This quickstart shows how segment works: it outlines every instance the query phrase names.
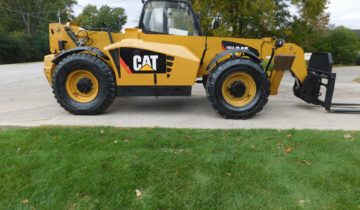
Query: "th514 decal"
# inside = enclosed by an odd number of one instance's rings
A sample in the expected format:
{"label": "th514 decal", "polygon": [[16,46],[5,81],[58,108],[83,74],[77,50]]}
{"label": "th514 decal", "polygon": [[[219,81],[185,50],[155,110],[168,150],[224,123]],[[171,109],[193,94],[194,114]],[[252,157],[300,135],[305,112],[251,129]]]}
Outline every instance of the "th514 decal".
{"label": "th514 decal", "polygon": [[248,50],[257,56],[261,56],[260,55],[257,49],[251,47],[243,44],[234,42],[226,41],[222,41],[222,49],[224,50],[228,50],[239,49]]}

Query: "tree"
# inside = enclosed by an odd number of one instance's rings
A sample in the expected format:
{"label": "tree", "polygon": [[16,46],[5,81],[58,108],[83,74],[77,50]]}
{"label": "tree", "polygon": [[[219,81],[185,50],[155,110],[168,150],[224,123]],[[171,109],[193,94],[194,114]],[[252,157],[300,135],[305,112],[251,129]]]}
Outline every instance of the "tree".
{"label": "tree", "polygon": [[108,6],[103,6],[98,9],[97,8],[97,7],[93,5],[89,5],[84,8],[82,12],[74,21],[75,22],[80,25],[84,27],[91,28],[108,28],[116,31],[120,31],[125,24],[127,20],[127,17],[123,8],[118,7],[112,8]]}
{"label": "tree", "polygon": [[[51,22],[57,22],[57,14],[59,10],[63,10],[66,8],[71,8],[75,3],[76,5],[76,0],[11,0],[0,0],[0,13],[2,17],[0,21],[0,26],[10,32],[13,31],[22,31],[29,35],[36,33],[40,31],[47,31],[48,23]],[[64,15],[65,20],[67,16]]]}
{"label": "tree", "polygon": [[[212,17],[219,15],[222,20],[222,25],[218,30],[210,32],[209,35],[228,36],[251,38],[257,38],[273,36],[282,37],[289,41],[297,43],[307,50],[311,50],[316,42],[327,29],[329,21],[329,14],[325,13],[328,2],[327,0],[239,0],[235,1],[231,0],[193,0],[195,10],[201,14],[201,24],[204,32],[208,31],[210,26]],[[291,6],[295,6],[298,15],[293,15]]]}
{"label": "tree", "polygon": [[202,14],[202,24],[205,31],[209,28],[211,21],[209,17],[219,15],[222,20],[222,27],[214,33],[215,35],[240,37],[249,38],[253,38],[267,36],[272,36],[284,33],[289,24],[287,23],[290,16],[287,5],[284,0],[243,0],[239,1],[225,0],[196,0],[194,3],[194,7],[201,13],[206,10],[206,14]]}
{"label": "tree", "polygon": [[[42,60],[45,54],[49,53],[49,45],[48,24],[51,22],[57,22],[57,14],[59,10],[62,11],[66,8],[70,7],[77,2],[73,0],[0,0],[0,63],[9,63],[35,61]],[[63,20],[69,20],[68,15],[63,12],[62,17]]]}
{"label": "tree", "polygon": [[298,15],[294,15],[293,19],[291,31],[292,31],[291,36],[288,37],[290,41],[292,41],[300,45],[304,48],[309,51],[316,51],[315,45],[319,40],[325,34],[328,29],[329,24],[330,14],[326,12],[328,0],[292,0],[292,4],[296,6]]}
{"label": "tree", "polygon": [[325,37],[320,39],[317,44],[317,48],[322,51],[332,52],[335,64],[353,64],[355,63],[360,51],[360,42],[356,34],[350,30],[344,27],[338,27],[328,33]]}

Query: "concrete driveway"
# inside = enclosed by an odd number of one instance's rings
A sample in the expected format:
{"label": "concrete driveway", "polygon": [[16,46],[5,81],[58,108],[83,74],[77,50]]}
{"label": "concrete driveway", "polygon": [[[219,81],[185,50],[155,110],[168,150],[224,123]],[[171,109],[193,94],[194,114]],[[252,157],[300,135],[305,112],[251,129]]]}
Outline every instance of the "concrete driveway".
{"label": "concrete driveway", "polygon": [[[198,84],[193,91],[193,97],[185,98],[118,98],[106,114],[99,116],[74,116],[66,112],[56,103],[42,70],[42,63],[27,63],[29,64],[0,65],[0,126],[30,126],[53,125],[107,126],[126,127],[154,127],[232,129],[245,128],[308,129],[325,129],[360,130],[360,114],[329,114],[323,108],[309,105],[293,96],[292,91],[293,80],[288,74],[281,87],[279,95],[271,97],[269,102],[263,111],[254,118],[247,120],[224,120],[213,110],[208,101],[202,86]],[[334,69],[338,74],[338,79],[334,102],[360,102],[360,83],[352,82],[355,78],[360,77],[360,67],[346,67]]]}

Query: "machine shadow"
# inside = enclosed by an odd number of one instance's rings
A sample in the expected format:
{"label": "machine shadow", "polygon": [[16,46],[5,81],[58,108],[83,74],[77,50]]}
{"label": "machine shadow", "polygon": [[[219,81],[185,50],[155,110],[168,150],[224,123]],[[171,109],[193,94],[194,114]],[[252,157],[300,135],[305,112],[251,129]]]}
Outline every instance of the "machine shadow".
{"label": "machine shadow", "polygon": [[123,98],[117,98],[112,106],[107,113],[128,113],[126,114],[155,113],[153,112],[162,113],[176,114],[183,113],[197,113],[197,115],[208,115],[208,112],[212,110],[211,106],[208,101],[207,97],[160,97],[157,99],[153,97],[127,97]]}

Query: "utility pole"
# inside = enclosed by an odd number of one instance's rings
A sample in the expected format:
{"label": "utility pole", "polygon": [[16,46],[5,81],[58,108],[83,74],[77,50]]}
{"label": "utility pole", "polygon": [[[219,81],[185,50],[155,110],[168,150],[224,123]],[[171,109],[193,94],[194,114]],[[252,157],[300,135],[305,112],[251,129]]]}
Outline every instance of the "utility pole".
{"label": "utility pole", "polygon": [[59,9],[57,13],[59,24],[61,24],[61,11]]}

